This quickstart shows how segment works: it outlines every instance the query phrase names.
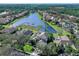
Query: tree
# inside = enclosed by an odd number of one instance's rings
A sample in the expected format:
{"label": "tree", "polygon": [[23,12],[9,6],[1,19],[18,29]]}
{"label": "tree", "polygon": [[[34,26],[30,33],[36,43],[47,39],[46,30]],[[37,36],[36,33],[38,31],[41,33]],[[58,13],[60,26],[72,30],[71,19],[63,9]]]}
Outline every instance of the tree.
{"label": "tree", "polygon": [[49,43],[53,41],[54,39],[53,34],[51,33],[47,33],[48,37],[48,39],[47,43]]}
{"label": "tree", "polygon": [[57,51],[58,49],[55,43],[52,42],[48,44],[44,49],[42,53],[42,55],[47,55],[51,56],[58,55]]}
{"label": "tree", "polygon": [[40,41],[36,43],[36,48],[41,49],[39,50],[43,51],[45,47],[47,44],[47,43],[42,41],[41,39]]}
{"label": "tree", "polygon": [[79,46],[79,39],[74,39],[75,46]]}
{"label": "tree", "polygon": [[0,30],[4,29],[4,28],[1,24],[0,26]]}
{"label": "tree", "polygon": [[64,50],[66,54],[71,55],[76,51],[72,48],[72,47],[68,45],[69,46],[65,46],[65,50]]}

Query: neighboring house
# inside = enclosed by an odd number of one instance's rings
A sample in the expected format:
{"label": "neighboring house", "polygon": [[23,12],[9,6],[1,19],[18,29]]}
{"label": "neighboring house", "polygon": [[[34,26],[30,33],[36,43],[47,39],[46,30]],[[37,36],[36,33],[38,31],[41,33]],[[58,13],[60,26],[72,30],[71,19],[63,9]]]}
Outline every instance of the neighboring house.
{"label": "neighboring house", "polygon": [[54,16],[51,15],[47,13],[43,13],[43,16],[44,20],[49,21],[55,21],[55,20]]}
{"label": "neighboring house", "polygon": [[68,16],[70,21],[72,22],[76,22],[77,18],[78,17],[72,16]]}
{"label": "neighboring house", "polygon": [[10,14],[10,12],[9,11],[5,11],[1,13],[0,12],[0,16],[6,16]]}
{"label": "neighboring house", "polygon": [[34,33],[32,31],[28,30],[20,30],[22,31],[17,31],[16,34],[19,35],[23,34],[26,35],[32,35]]}
{"label": "neighboring house", "polygon": [[46,20],[46,18],[48,14],[49,13],[45,13],[44,11],[43,16],[43,20]]}
{"label": "neighboring house", "polygon": [[71,40],[66,36],[63,36],[55,38],[54,42],[57,43],[62,43],[60,44],[64,43],[67,43]]}
{"label": "neighboring house", "polygon": [[11,27],[13,28],[4,29],[3,28],[2,33],[12,33],[16,31],[18,29]]}
{"label": "neighboring house", "polygon": [[[24,11],[20,13],[15,15],[11,15],[10,16],[11,12],[3,12],[2,15],[6,15],[3,19],[1,16],[0,20],[0,24],[4,24],[8,23],[13,20],[15,19],[13,18],[17,18],[23,16],[27,13],[28,13],[28,11]],[[9,15],[8,16],[8,14],[9,14]]]}
{"label": "neighboring house", "polygon": [[50,18],[50,22],[51,21],[55,22],[56,20],[57,19],[53,16],[51,16]]}
{"label": "neighboring house", "polygon": [[24,34],[27,35],[32,35],[34,33],[32,31],[28,30],[27,31],[23,31]]}
{"label": "neighboring house", "polygon": [[75,33],[77,39],[79,39],[79,33],[78,31],[76,35]]}
{"label": "neighboring house", "polygon": [[23,16],[27,13],[28,13],[28,11],[24,11],[15,15],[16,18]]}
{"label": "neighboring house", "polygon": [[8,23],[14,19],[12,16],[7,16],[4,18],[0,18],[0,24],[4,24]]}
{"label": "neighboring house", "polygon": [[5,24],[9,22],[9,20],[5,18],[0,18],[0,24]]}
{"label": "neighboring house", "polygon": [[47,42],[48,38],[48,37],[45,32],[37,32],[39,33],[35,33],[32,37],[32,38],[37,40],[37,41],[41,40],[45,42]]}

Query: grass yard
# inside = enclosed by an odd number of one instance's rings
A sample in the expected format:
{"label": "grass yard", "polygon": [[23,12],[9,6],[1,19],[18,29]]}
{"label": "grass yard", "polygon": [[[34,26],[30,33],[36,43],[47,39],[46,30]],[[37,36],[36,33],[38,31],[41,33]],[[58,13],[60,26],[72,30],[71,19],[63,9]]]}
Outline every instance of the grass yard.
{"label": "grass yard", "polygon": [[33,31],[34,33],[40,30],[37,29],[39,28],[35,28],[32,26],[26,25],[22,25],[18,27],[19,31],[20,29],[24,29],[28,30],[26,29]]}
{"label": "grass yard", "polygon": [[31,46],[27,44],[23,47],[23,48],[25,52],[32,52],[33,49],[32,46]]}
{"label": "grass yard", "polygon": [[[62,36],[67,35],[71,35],[71,34],[60,27],[56,25],[52,22],[47,22],[50,26],[54,28],[57,32],[62,32]],[[56,33],[55,35],[57,35]]]}

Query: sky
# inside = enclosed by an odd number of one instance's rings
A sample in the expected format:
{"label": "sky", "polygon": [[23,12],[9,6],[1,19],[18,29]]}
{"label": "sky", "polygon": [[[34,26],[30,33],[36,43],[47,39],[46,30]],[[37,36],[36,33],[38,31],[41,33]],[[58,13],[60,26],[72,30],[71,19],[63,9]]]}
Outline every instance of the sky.
{"label": "sky", "polygon": [[20,4],[23,3],[21,4],[25,4],[28,3],[26,4],[33,3],[79,3],[79,0],[0,0],[0,4],[6,4],[4,3],[12,4],[10,3]]}

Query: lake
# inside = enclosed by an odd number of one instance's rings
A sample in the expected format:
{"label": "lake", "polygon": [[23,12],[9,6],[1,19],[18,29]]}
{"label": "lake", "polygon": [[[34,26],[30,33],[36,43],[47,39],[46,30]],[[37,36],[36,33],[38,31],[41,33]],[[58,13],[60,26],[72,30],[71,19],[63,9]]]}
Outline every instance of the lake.
{"label": "lake", "polygon": [[20,25],[24,24],[35,27],[36,29],[38,26],[42,26],[41,27],[40,31],[48,31],[50,33],[56,33],[56,30],[44,22],[39,18],[38,13],[34,13],[30,14],[27,18],[27,16],[19,20],[12,25],[14,27],[20,26]]}

